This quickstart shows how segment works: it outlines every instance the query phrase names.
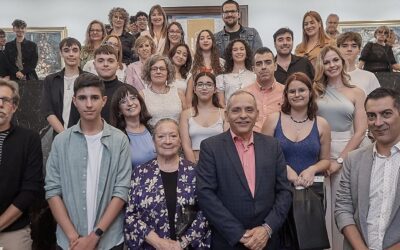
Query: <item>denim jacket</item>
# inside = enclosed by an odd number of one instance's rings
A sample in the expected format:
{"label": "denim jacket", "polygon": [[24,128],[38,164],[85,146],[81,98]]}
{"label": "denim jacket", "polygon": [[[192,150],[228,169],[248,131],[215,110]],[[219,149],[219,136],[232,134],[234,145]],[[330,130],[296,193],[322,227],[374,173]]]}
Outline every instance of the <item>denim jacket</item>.
{"label": "denim jacket", "polygon": [[[263,46],[261,38],[259,34],[255,28],[253,28],[241,26],[241,29],[240,38],[246,41],[250,47],[253,53],[259,48]],[[230,41],[230,37],[228,33],[224,30],[226,29],[224,27],[222,30],[215,34],[213,35],[215,36],[216,44],[220,54],[220,57],[224,58],[225,54],[225,49]]]}
{"label": "denim jacket", "polygon": [[[86,139],[78,123],[55,137],[47,163],[45,184],[46,200],[56,196],[60,196],[64,203],[71,221],[79,235],[86,236],[88,232],[86,204],[87,161],[88,157],[88,153]],[[118,197],[127,202],[132,167],[131,164],[129,144],[127,137],[124,133],[108,124],[104,121],[103,133],[101,140],[104,147],[101,161],[100,174],[98,184],[96,226],[107,207],[113,197]],[[105,249],[109,249],[121,243],[123,239],[123,211],[121,211],[114,221],[106,231],[100,240],[97,249],[101,250]],[[68,249],[69,241],[67,237],[59,225],[57,225],[57,244],[64,249]]]}

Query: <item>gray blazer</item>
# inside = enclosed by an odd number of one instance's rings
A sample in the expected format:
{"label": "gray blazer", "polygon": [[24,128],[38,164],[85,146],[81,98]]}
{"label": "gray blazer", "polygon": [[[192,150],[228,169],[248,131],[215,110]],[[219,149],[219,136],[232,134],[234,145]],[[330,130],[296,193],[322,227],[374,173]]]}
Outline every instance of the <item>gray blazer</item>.
{"label": "gray blazer", "polygon": [[[373,144],[367,146],[351,152],[345,160],[339,187],[336,195],[335,218],[339,231],[341,231],[345,227],[352,224],[356,225],[363,238],[364,242],[368,243],[367,218],[369,203],[369,198],[370,180],[373,161]],[[383,250],[395,244],[400,242],[400,174],[397,187],[392,190],[397,193],[390,218],[390,222],[384,236],[383,243]],[[345,237],[344,244],[344,250],[349,249],[353,249]]]}

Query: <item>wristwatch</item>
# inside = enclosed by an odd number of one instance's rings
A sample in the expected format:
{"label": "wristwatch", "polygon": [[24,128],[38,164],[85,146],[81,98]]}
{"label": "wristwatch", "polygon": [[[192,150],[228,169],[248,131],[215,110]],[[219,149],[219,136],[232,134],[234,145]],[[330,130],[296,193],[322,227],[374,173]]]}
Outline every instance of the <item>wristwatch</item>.
{"label": "wristwatch", "polygon": [[340,165],[342,165],[344,161],[342,157],[340,157],[336,159],[336,162]]}
{"label": "wristwatch", "polygon": [[104,233],[104,232],[101,228],[97,227],[94,229],[94,231],[95,235],[99,237],[100,238]]}
{"label": "wristwatch", "polygon": [[179,240],[180,247],[183,249],[185,249],[189,244],[188,239],[187,241],[186,237],[182,237],[181,240]]}

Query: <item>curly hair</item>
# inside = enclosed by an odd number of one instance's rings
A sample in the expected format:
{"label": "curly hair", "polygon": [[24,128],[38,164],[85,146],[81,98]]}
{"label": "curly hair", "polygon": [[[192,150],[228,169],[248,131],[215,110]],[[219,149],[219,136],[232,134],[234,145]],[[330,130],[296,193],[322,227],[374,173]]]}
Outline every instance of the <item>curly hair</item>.
{"label": "curly hair", "polygon": [[105,27],[103,23],[101,21],[97,20],[92,20],[88,25],[87,27],[85,39],[84,44],[85,48],[88,52],[93,53],[94,49],[93,43],[91,39],[90,38],[90,31],[93,24],[99,24],[101,27],[102,32],[102,36],[101,40],[103,40],[107,34],[106,33]]}
{"label": "curly hair", "polygon": [[149,34],[153,37],[155,36],[153,28],[153,25],[151,21],[151,17],[152,13],[156,10],[163,15],[163,26],[161,32],[163,38],[166,37],[167,33],[167,27],[168,23],[167,20],[167,16],[164,10],[159,4],[152,6],[149,12],[148,19]]}
{"label": "curly hair", "polygon": [[181,24],[179,22],[173,21],[175,22],[171,22],[167,27],[167,37],[165,43],[163,54],[164,55],[168,56],[168,54],[171,48],[171,44],[168,36],[169,30],[173,24],[174,25],[177,26],[181,33],[181,39],[180,43],[184,43],[184,31]]}
{"label": "curly hair", "polygon": [[245,68],[248,70],[252,70],[252,51],[250,47],[246,41],[242,39],[235,39],[231,41],[230,41],[225,50],[225,73],[231,73],[233,70],[234,65],[234,61],[232,56],[232,52],[234,44],[238,42],[243,44],[245,48],[246,53],[245,62]]}
{"label": "curly hair", "polygon": [[127,26],[129,22],[129,15],[127,11],[123,8],[119,7],[115,7],[111,9],[108,15],[109,21],[112,27],[112,19],[114,15],[114,14],[118,13],[121,14],[124,20],[123,30],[125,31]]}
{"label": "curly hair", "polygon": [[165,64],[167,69],[167,84],[170,85],[174,81],[175,75],[175,71],[174,67],[171,62],[167,57],[158,54],[154,54],[156,55],[153,55],[148,59],[143,67],[143,73],[142,71],[143,79],[147,84],[151,84],[152,80],[151,79],[151,67],[156,63],[161,60],[162,62],[163,60]]}
{"label": "curly hair", "polygon": [[[215,89],[216,87],[216,78],[214,74],[209,72],[199,72],[194,78],[194,90],[200,77],[204,76],[209,77],[212,81]],[[198,115],[198,98],[196,94],[194,94],[192,100],[192,106],[194,110],[194,117]],[[212,105],[218,108],[222,108],[218,98],[217,92],[214,92],[212,98]]]}
{"label": "curly hair", "polygon": [[179,47],[183,47],[186,48],[187,52],[187,57],[186,61],[184,65],[180,67],[179,72],[180,73],[182,77],[186,79],[191,68],[192,64],[192,56],[190,50],[190,49],[187,44],[183,43],[181,43],[171,48],[171,49],[169,52],[168,56],[172,63],[174,64],[173,59],[172,59],[176,53],[176,52]]}
{"label": "curly hair", "polygon": [[350,77],[346,70],[346,61],[338,48],[334,46],[329,45],[322,49],[320,53],[317,58],[316,62],[315,79],[314,77],[315,84],[314,82],[314,87],[318,95],[322,95],[325,94],[326,88],[328,84],[329,80],[327,76],[325,75],[324,60],[325,57],[328,52],[331,51],[335,52],[339,57],[341,59],[342,65],[341,78],[344,85],[345,86],[351,88],[355,87],[356,86],[350,84]]}
{"label": "curly hair", "polygon": [[111,100],[110,105],[110,124],[115,127],[126,133],[125,129],[127,124],[125,118],[122,114],[120,108],[120,104],[121,99],[125,98],[129,94],[134,95],[138,100],[140,104],[141,110],[139,114],[139,118],[140,124],[142,124],[151,132],[151,128],[148,122],[151,118],[151,116],[147,108],[144,100],[142,96],[141,96],[136,88],[128,84],[124,84],[117,89],[114,93]]}
{"label": "curly hair", "polygon": [[288,99],[288,91],[290,84],[296,80],[301,82],[305,84],[308,89],[310,93],[309,101],[307,107],[307,115],[308,119],[312,120],[317,116],[317,112],[318,108],[316,101],[317,96],[312,83],[311,79],[305,74],[301,72],[295,72],[288,77],[285,83],[284,93],[283,97],[284,97],[283,105],[282,103],[281,110],[282,112],[288,115],[290,115],[291,111],[291,107],[290,103]]}
{"label": "curly hair", "polygon": [[329,38],[326,34],[324,28],[322,19],[319,13],[315,11],[309,11],[304,14],[302,24],[303,35],[302,36],[302,41],[300,44],[300,49],[305,51],[308,43],[309,42],[309,38],[305,31],[304,23],[306,18],[309,17],[314,18],[320,25],[318,33],[318,39],[320,46],[324,46],[325,42],[325,40],[329,40]]}
{"label": "curly hair", "polygon": [[223,69],[219,61],[220,57],[218,49],[216,45],[216,42],[215,37],[211,31],[207,29],[203,30],[201,30],[198,34],[196,42],[196,49],[194,57],[193,67],[191,73],[192,71],[192,75],[195,75],[200,72],[201,67],[205,67],[204,62],[203,52],[200,46],[200,37],[203,32],[207,32],[210,36],[212,40],[211,55],[211,66],[212,70],[215,75],[221,74],[223,71]]}

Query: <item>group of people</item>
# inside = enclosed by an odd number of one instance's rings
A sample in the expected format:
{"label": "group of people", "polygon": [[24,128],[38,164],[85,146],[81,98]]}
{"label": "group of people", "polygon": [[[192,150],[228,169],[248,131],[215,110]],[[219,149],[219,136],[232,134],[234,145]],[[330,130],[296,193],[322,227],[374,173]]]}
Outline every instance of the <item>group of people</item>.
{"label": "group of people", "polygon": [[[102,22],[95,20],[88,25],[84,47],[77,39],[69,37],[60,41],[59,48],[65,68],[44,78],[41,108],[54,133],[54,139],[44,172],[40,138],[36,133],[13,124],[12,117],[17,109],[20,97],[16,80],[34,79],[25,62],[35,57],[25,55],[24,44],[32,44],[24,38],[26,23],[18,19],[12,24],[17,37],[12,43],[16,45],[16,55],[0,52],[5,57],[3,70],[15,65],[15,71],[4,70],[0,82],[0,165],[3,170],[0,176],[0,246],[6,249],[31,249],[29,209],[43,191],[57,225],[57,249],[257,249],[299,249],[298,240],[283,243],[281,229],[292,209],[292,191],[297,188],[313,189],[326,207],[325,223],[331,249],[399,249],[400,199],[399,182],[400,128],[400,97],[397,91],[381,87],[373,72],[398,70],[400,65],[390,58],[391,47],[385,43],[389,32],[385,26],[379,27],[375,33],[376,42],[365,45],[358,63],[362,40],[358,33],[348,32],[341,34],[337,31],[338,15],[328,15],[326,31],[319,13],[312,11],[305,13],[303,20],[303,38],[293,54],[293,32],[288,28],[278,29],[273,36],[276,54],[264,46],[257,31],[239,24],[240,15],[238,2],[227,0],[221,6],[224,29],[214,34],[209,30],[199,30],[194,55],[184,40],[184,30],[179,22],[168,23],[164,10],[158,5],[153,6],[148,15],[140,10],[131,20],[125,8],[113,8],[108,15],[111,27],[108,32]],[[378,50],[385,49],[385,58]]]}

